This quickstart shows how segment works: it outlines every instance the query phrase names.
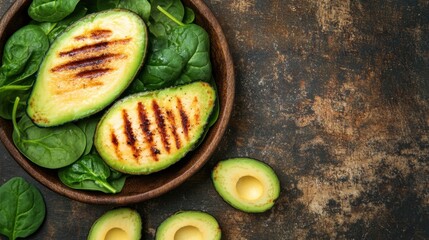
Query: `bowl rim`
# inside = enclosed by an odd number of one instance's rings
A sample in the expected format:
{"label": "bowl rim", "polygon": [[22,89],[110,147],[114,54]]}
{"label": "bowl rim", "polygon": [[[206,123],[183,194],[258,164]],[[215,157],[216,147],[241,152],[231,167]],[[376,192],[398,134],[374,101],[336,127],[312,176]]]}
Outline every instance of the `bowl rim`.
{"label": "bowl rim", "polygon": [[[206,21],[214,34],[211,38],[215,36],[220,47],[218,52],[224,61],[225,75],[221,80],[225,86],[226,92],[224,98],[225,104],[220,108],[219,117],[214,126],[212,126],[206,138],[210,137],[212,140],[208,145],[203,142],[203,146],[199,146],[195,151],[202,153],[197,156],[195,163],[175,178],[165,183],[158,187],[145,192],[141,192],[126,196],[111,195],[107,194],[100,195],[90,191],[77,190],[69,188],[60,182],[59,184],[49,180],[40,172],[36,169],[41,168],[25,158],[19,151],[8,136],[12,133],[3,126],[8,120],[0,118],[0,139],[11,156],[25,171],[37,181],[49,189],[65,197],[81,202],[93,204],[108,204],[121,205],[141,202],[147,200],[157,197],[172,190],[180,185],[202,168],[209,159],[216,149],[225,132],[231,117],[235,93],[235,76],[232,57],[230,53],[228,43],[221,27],[215,16],[208,7],[202,0],[181,0],[187,6],[192,5],[194,11],[198,12],[199,16]],[[24,5],[29,4],[30,0],[18,0],[13,3],[0,20],[0,38],[4,38],[6,28],[15,15],[24,8]],[[3,46],[0,46],[0,53],[3,53]]]}

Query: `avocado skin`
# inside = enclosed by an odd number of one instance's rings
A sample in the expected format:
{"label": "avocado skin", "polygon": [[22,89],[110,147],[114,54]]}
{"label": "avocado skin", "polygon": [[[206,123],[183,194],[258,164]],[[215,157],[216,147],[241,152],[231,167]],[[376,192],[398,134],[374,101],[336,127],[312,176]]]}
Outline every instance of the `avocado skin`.
{"label": "avocado skin", "polygon": [[[223,200],[235,208],[241,211],[251,213],[259,213],[264,212],[272,208],[280,193],[280,183],[278,177],[272,168],[267,164],[259,160],[243,157],[241,158],[233,158],[220,161],[214,167],[211,174],[212,182],[216,190]],[[241,177],[245,177],[250,176],[257,177],[264,185],[266,189],[260,199],[251,201],[240,198],[235,188],[238,181]]]}
{"label": "avocado skin", "polygon": [[96,240],[105,239],[110,230],[115,229],[120,229],[127,233],[129,240],[137,240],[141,239],[142,223],[141,217],[139,213],[135,210],[128,208],[122,207],[124,208],[119,208],[108,211],[105,213],[94,222],[89,232],[87,240]]}
{"label": "avocado skin", "polygon": [[[50,127],[81,119],[97,113],[112,103],[115,99],[121,95],[130,84],[143,64],[147,50],[148,38],[147,28],[143,20],[136,14],[130,11],[122,9],[113,9],[87,15],[71,25],[53,42],[40,66],[35,83],[27,103],[27,114],[35,124],[41,127]],[[127,19],[121,24],[117,23],[110,28],[107,23],[117,21],[117,19]],[[119,29],[116,25],[131,25],[128,32]],[[102,29],[98,23],[104,21],[103,26],[108,29]],[[87,33],[87,36],[76,35],[80,33]],[[73,75],[58,75],[68,72]],[[122,37],[128,39],[113,39],[116,37]],[[118,68],[122,74],[116,74]],[[82,46],[82,42],[88,44]],[[122,49],[117,46],[123,45]],[[117,35],[118,31],[123,33]],[[95,90],[87,91],[91,88]]]}
{"label": "avocado skin", "polygon": [[[216,219],[208,213],[200,211],[195,211],[181,211],[177,212],[169,217],[160,224],[157,229],[156,233],[155,240],[166,240],[175,239],[175,234],[181,229],[187,227],[195,227],[201,232],[203,239],[208,240],[220,240],[222,235],[221,229]],[[189,239],[193,239],[190,235]]]}

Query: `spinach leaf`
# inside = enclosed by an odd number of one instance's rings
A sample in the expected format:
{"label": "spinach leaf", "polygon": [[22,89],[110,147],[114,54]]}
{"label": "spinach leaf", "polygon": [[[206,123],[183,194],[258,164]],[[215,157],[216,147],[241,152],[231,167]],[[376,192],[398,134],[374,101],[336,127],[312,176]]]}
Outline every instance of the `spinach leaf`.
{"label": "spinach leaf", "polygon": [[15,145],[23,155],[25,155],[29,160],[38,165],[47,168],[54,169],[66,166],[76,161],[81,156],[85,149],[86,145],[85,135],[81,129],[71,122],[57,127],[41,128],[34,124],[27,115],[23,116],[17,124],[16,119],[16,111],[19,101],[19,97],[15,101],[12,116],[12,120],[14,129],[12,136]]}
{"label": "spinach leaf", "polygon": [[97,4],[98,0],[83,0],[85,1],[80,1],[79,4],[80,4],[86,8],[88,14],[93,13],[98,11],[98,7]]}
{"label": "spinach leaf", "polygon": [[151,4],[146,0],[97,0],[95,6],[96,4],[96,8],[98,12],[99,11],[116,8],[126,9],[135,13],[138,15],[147,23],[149,20],[150,15],[151,11]]}
{"label": "spinach leaf", "polygon": [[59,170],[58,175],[60,179],[63,183],[71,188],[76,189],[100,191],[107,193],[117,193],[121,191],[124,185],[127,176],[113,170],[103,161],[99,155],[95,154],[87,154],[71,165]]}
{"label": "spinach leaf", "polygon": [[42,224],[45,218],[46,212],[45,203],[41,194],[38,189],[20,177],[15,177],[3,184],[0,188],[0,233],[6,235],[9,239],[13,240],[17,238],[23,238],[28,236],[35,232]]}
{"label": "spinach leaf", "polygon": [[149,38],[149,42],[151,42],[154,38],[158,38],[165,37],[167,34],[164,24],[160,23],[151,23],[148,27],[150,34],[151,34]]}
{"label": "spinach leaf", "polygon": [[118,5],[118,8],[121,8],[129,10],[134,12],[137,14],[147,23],[149,20],[150,15],[151,11],[151,4],[146,0],[121,0]]}
{"label": "spinach leaf", "polygon": [[38,69],[40,64],[43,59],[45,54],[49,47],[49,42],[47,37],[43,30],[39,26],[33,25],[26,25],[14,33],[6,42],[2,59],[2,65],[0,70],[6,78],[6,81],[2,84],[16,84],[20,81],[34,74]]}
{"label": "spinach leaf", "polygon": [[93,146],[93,140],[96,128],[98,123],[100,119],[99,117],[92,117],[84,119],[83,119],[77,122],[76,125],[85,133],[86,137],[86,146],[83,155],[86,155],[90,153]]}
{"label": "spinach leaf", "polygon": [[80,3],[73,12],[68,16],[62,20],[56,23],[55,27],[51,29],[51,31],[47,34],[48,36],[49,42],[52,43],[60,34],[64,32],[65,29],[76,21],[80,19],[86,15],[88,9]]}
{"label": "spinach leaf", "polygon": [[208,82],[211,78],[212,70],[210,59],[210,52],[209,37],[206,31],[201,27],[195,24],[188,24],[184,26],[175,28],[172,33],[168,35],[169,39],[170,48],[174,49],[183,58],[186,63],[184,70],[175,83],[177,85],[184,84],[199,80]]}
{"label": "spinach leaf", "polygon": [[98,11],[102,11],[104,10],[116,8],[119,4],[120,0],[97,0],[96,4],[97,8]]}
{"label": "spinach leaf", "polygon": [[175,80],[180,76],[185,63],[181,56],[172,49],[167,48],[155,52],[149,55],[147,62],[145,66],[139,75],[139,77],[142,81],[145,90],[151,90],[163,88],[168,87],[173,85]]}
{"label": "spinach leaf", "polygon": [[124,97],[128,95],[136,93],[143,92],[147,90],[144,85],[142,80],[137,76],[132,82],[129,87],[128,87],[124,93],[125,94]]}
{"label": "spinach leaf", "polygon": [[63,19],[74,11],[75,8],[79,1],[80,0],[33,0],[28,9],[28,15],[33,19],[40,22],[57,22]]}
{"label": "spinach leaf", "polygon": [[38,22],[34,20],[30,21],[30,24],[39,26],[43,31],[43,32],[47,35],[54,29],[57,24],[57,22]]}
{"label": "spinach leaf", "polygon": [[32,76],[20,82],[20,85],[7,85],[0,88],[0,117],[7,119],[12,119],[12,114],[14,103],[17,96],[20,100],[16,112],[17,117],[20,117],[25,114],[25,110],[27,105],[27,100],[30,94],[33,82],[35,81],[35,75]]}
{"label": "spinach leaf", "polygon": [[192,23],[195,19],[195,15],[194,11],[190,8],[189,7],[185,7],[185,14],[182,21],[184,24],[188,24]]}

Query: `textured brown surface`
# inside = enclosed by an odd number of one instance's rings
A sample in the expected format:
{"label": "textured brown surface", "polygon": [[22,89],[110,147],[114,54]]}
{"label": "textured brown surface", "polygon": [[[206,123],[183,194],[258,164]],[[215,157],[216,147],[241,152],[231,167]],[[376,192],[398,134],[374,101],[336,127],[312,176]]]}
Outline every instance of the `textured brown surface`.
{"label": "textured brown surface", "polygon": [[[205,0],[218,19],[225,32],[235,63],[237,86],[235,107],[230,125],[214,156],[202,170],[178,188],[155,199],[134,205],[142,215],[145,239],[152,239],[160,222],[175,211],[193,209],[208,211],[218,219],[226,239],[429,239],[429,7],[429,1],[333,0],[233,1]],[[271,165],[279,175],[282,185],[281,196],[272,210],[262,214],[248,214],[237,211],[222,201],[213,188],[209,175],[216,161],[236,156],[246,156],[260,159]],[[43,227],[30,239],[84,239],[92,222],[111,206],[95,206],[68,200],[39,185],[48,204],[48,215]],[[2,182],[17,175],[31,179],[1,147],[0,178]],[[3,13],[11,1],[1,1]]]}

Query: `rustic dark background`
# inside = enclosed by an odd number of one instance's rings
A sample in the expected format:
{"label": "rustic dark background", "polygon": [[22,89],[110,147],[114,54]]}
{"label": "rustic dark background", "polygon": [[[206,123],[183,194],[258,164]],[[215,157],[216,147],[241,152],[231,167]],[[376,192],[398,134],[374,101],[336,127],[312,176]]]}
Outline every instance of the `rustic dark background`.
{"label": "rustic dark background", "polygon": [[[179,210],[203,210],[216,217],[222,228],[224,239],[280,239],[429,239],[429,1],[419,0],[246,0],[205,0],[218,19],[225,32],[235,64],[236,76],[236,100],[230,125],[219,147],[209,162],[201,171],[175,190],[155,199],[130,206],[136,208],[143,217],[144,239],[153,239],[156,228],[165,218]],[[281,195],[273,209],[261,214],[250,214],[237,211],[224,202],[215,191],[209,177],[211,169],[217,161],[238,155],[260,159],[271,165],[278,174],[282,186]],[[1,145],[0,150],[0,184],[15,176],[22,176],[36,185],[42,192],[47,204],[47,217],[41,228],[29,239],[85,239],[91,225],[103,213],[114,206],[84,204],[59,196],[36,182],[23,171]],[[0,14],[4,13],[13,1],[0,0]]]}

